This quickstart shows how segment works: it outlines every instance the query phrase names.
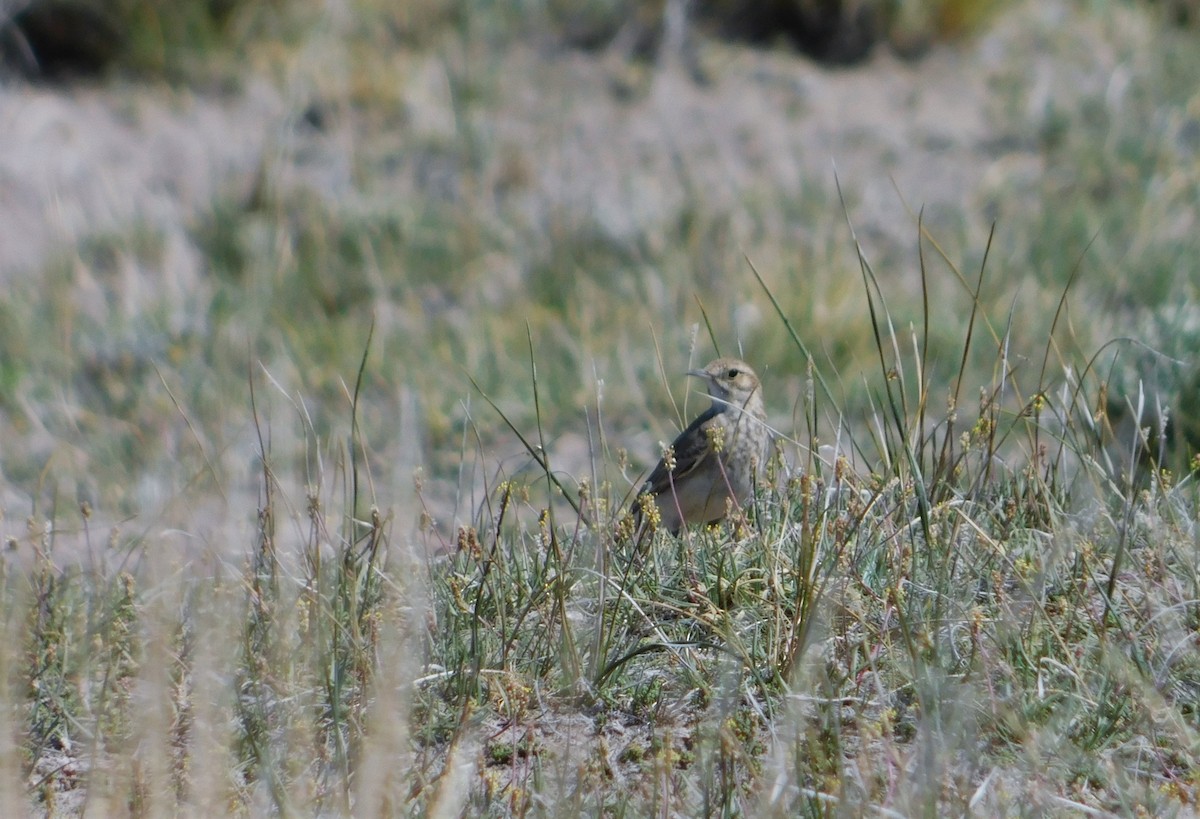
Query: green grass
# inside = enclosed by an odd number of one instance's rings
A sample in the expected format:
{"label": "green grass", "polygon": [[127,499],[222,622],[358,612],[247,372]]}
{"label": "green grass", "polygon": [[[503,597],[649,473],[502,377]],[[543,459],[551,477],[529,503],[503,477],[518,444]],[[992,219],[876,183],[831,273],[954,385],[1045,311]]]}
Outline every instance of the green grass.
{"label": "green grass", "polygon": [[[859,179],[787,193],[763,183],[742,200],[719,196],[702,157],[671,165],[686,197],[624,234],[601,214],[539,198],[537,151],[507,141],[491,116],[505,98],[506,16],[445,5],[387,26],[349,26],[346,75],[313,80],[319,100],[346,98],[372,128],[404,119],[371,67],[441,60],[459,129],[405,141],[403,161],[372,145],[354,154],[353,197],[284,187],[285,157],[268,159],[254,195],[213,200],[187,228],[201,272],[175,269],[165,238],[144,225],[63,248],[0,304],[0,406],[7,547],[0,590],[10,744],[0,763],[0,799],[50,814],[543,815],[974,815],[1187,814],[1197,799],[1198,710],[1195,434],[1196,130],[1196,50],[1123,4],[1079,9],[1054,54],[1089,67],[1085,46],[1101,41],[1129,81],[1027,107],[1036,80],[1017,59],[996,79],[995,137],[1035,156],[1045,172],[980,191],[978,208],[1000,219],[994,230],[976,213],[911,217],[901,244],[858,224]],[[641,472],[700,404],[680,391],[681,371],[717,351],[746,354],[762,374],[779,448],[743,521],[636,541],[625,513]],[[553,54],[525,64],[548,98],[563,64]],[[397,161],[421,182],[388,176]],[[1173,425],[1161,435],[1160,402]]]}

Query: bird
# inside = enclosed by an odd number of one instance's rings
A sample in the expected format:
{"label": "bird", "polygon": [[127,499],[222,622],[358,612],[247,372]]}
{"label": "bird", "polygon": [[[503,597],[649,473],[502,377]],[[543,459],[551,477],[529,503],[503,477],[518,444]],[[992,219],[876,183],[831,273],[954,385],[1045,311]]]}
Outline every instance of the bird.
{"label": "bird", "polygon": [[658,509],[656,525],[677,535],[684,526],[695,523],[713,524],[725,518],[729,510],[745,503],[750,496],[769,436],[760,380],[752,368],[740,359],[723,357],[710,362],[705,368],[688,371],[687,375],[704,380],[712,405],[677,436],[641,487],[633,512],[636,531],[640,531],[648,515],[653,515],[649,503]]}

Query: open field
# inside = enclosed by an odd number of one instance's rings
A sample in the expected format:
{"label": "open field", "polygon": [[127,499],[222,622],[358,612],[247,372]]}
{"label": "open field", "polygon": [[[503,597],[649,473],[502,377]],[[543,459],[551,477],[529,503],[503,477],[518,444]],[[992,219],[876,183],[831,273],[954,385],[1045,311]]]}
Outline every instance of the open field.
{"label": "open field", "polygon": [[[1200,32],[1168,25],[1146,4],[1015,1],[911,62],[880,48],[862,65],[825,68],[788,49],[700,39],[703,82],[666,46],[647,60],[563,46],[546,7],[354,1],[242,24],[244,59],[220,49],[162,79],[0,87],[0,509],[3,537],[0,804],[34,814],[569,815],[1195,815],[1200,794],[1200,544],[1196,454],[1200,449]],[[706,404],[681,375],[720,353],[742,355],[759,371],[777,445],[754,502],[737,523],[635,543],[623,512],[661,447]]]}

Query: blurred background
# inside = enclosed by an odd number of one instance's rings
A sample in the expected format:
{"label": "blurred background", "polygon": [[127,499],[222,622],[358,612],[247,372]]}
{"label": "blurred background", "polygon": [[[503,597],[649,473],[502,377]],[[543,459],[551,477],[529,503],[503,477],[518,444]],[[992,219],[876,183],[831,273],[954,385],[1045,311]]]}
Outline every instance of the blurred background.
{"label": "blurred background", "polygon": [[88,502],[102,515],[195,530],[253,523],[257,409],[277,443],[304,439],[287,471],[301,485],[347,433],[351,388],[374,325],[359,411],[380,505],[396,509],[401,534],[414,530],[422,508],[446,531],[475,511],[481,476],[521,472],[530,458],[470,380],[529,436],[540,418],[553,466],[575,479],[627,448],[630,464],[611,476],[623,493],[701,404],[681,374],[718,353],[743,355],[762,374],[774,426],[791,437],[803,416],[810,366],[833,386],[820,420],[825,431],[868,426],[881,375],[858,250],[869,265],[897,336],[908,345],[928,334],[932,411],[945,411],[973,308],[980,318],[961,395],[973,402],[1002,359],[1036,391],[1044,358],[1060,383],[1103,384],[1115,430],[1140,398],[1166,411],[1173,464],[1185,470],[1196,447],[1200,173],[1200,8],[1193,0],[772,0],[469,1],[23,0],[0,7],[0,448],[0,503],[12,523],[50,504]]}

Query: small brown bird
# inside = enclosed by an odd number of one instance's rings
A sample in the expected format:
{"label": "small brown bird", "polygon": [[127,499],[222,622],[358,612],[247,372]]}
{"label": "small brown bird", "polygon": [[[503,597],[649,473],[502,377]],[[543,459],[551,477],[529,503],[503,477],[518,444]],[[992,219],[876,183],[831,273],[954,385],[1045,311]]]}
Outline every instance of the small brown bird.
{"label": "small brown bird", "polygon": [[[725,517],[730,506],[736,508],[750,496],[756,474],[763,457],[769,434],[759,378],[747,364],[734,358],[719,358],[700,370],[690,370],[688,375],[703,379],[712,402],[708,410],[695,419],[675,440],[643,485],[638,497],[650,496],[659,513],[658,525],[675,534],[685,525],[698,522],[716,523]],[[640,528],[643,517],[642,499],[634,507],[635,524]]]}

